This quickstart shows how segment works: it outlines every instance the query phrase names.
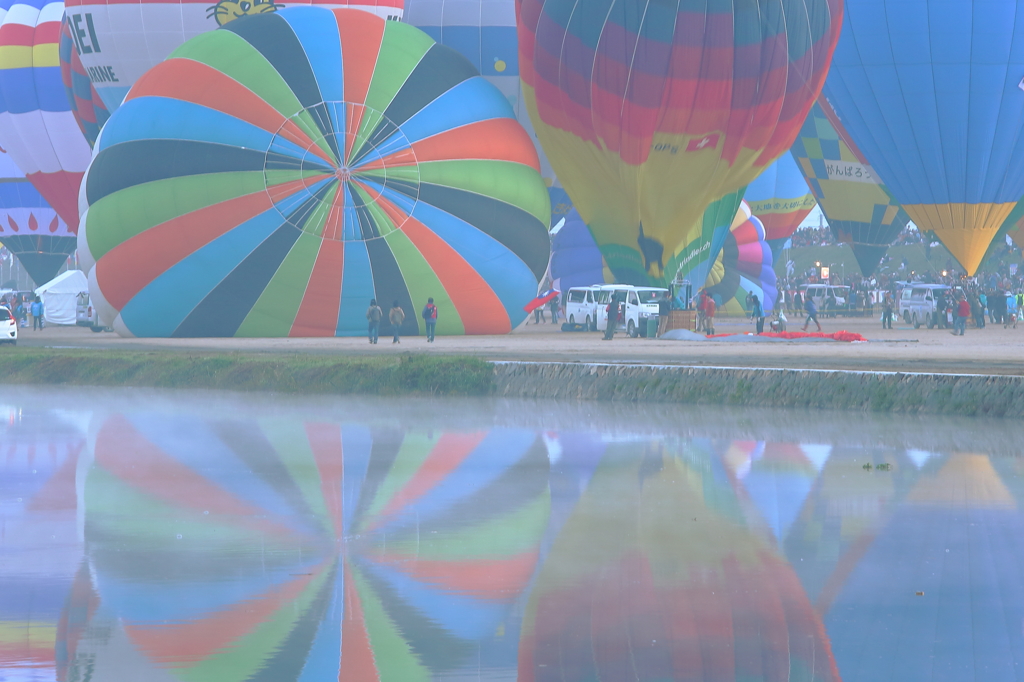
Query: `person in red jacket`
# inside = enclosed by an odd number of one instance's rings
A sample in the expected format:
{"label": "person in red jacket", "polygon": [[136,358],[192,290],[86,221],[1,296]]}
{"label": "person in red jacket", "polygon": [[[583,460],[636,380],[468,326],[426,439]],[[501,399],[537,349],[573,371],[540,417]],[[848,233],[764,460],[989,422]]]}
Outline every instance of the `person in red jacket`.
{"label": "person in red jacket", "polygon": [[715,334],[714,323],[714,318],[717,306],[712,295],[708,295],[704,303],[705,329],[707,335],[711,336]]}
{"label": "person in red jacket", "polygon": [[963,293],[961,293],[956,308],[956,318],[954,324],[953,334],[963,336],[965,331],[966,321],[971,313],[971,308],[969,303]]}

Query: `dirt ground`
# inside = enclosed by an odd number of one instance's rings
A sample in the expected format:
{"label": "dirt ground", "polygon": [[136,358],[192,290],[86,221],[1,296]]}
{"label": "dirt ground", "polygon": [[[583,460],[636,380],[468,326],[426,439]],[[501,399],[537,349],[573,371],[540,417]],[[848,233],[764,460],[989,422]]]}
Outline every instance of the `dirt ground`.
{"label": "dirt ground", "polygon": [[[170,350],[212,352],[248,352],[332,354],[358,355],[421,352],[436,354],[467,354],[493,360],[562,361],[744,367],[1024,375],[1024,323],[1017,329],[1005,329],[998,324],[979,330],[969,326],[964,337],[954,336],[947,330],[916,329],[900,322],[891,330],[882,330],[879,322],[862,318],[823,319],[823,332],[846,330],[859,333],[870,340],[866,343],[818,342],[682,341],[631,339],[620,333],[613,341],[602,341],[600,333],[561,332],[557,326],[529,324],[506,336],[438,337],[433,345],[421,337],[406,337],[397,346],[382,334],[379,345],[370,346],[365,338],[291,339],[143,339],[121,338],[112,333],[94,333],[85,328],[51,327],[38,332],[22,328],[19,347],[122,350]],[[720,318],[715,322],[718,333],[745,333],[753,330],[753,325],[747,320]],[[790,330],[800,328],[791,323]]]}

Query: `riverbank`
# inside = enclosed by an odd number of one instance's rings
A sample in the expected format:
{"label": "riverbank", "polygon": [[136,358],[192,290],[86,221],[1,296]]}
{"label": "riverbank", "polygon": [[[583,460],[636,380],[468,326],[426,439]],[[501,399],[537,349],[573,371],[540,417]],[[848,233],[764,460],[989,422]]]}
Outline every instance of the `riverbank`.
{"label": "riverbank", "polygon": [[488,395],[493,389],[494,369],[490,363],[476,358],[413,354],[365,357],[223,353],[196,353],[172,351],[91,351],[56,349],[13,349],[0,354],[0,383],[15,384],[263,391],[302,394],[433,395],[458,396]]}
{"label": "riverbank", "polygon": [[[432,356],[471,357],[493,361],[616,363],[724,367],[811,369],[967,374],[1024,375],[1024,327],[1015,330],[991,325],[980,331],[969,327],[965,337],[953,337],[947,330],[916,328],[898,321],[892,330],[882,330],[879,321],[856,317],[820,320],[826,333],[845,330],[863,335],[869,343],[752,343],[752,337],[739,336],[727,341],[675,341],[664,339],[630,339],[621,334],[608,343],[599,332],[559,332],[557,325],[526,325],[505,336],[444,336],[429,345],[423,337],[405,337],[399,345],[385,338],[379,345],[368,344],[365,338],[189,338],[185,339],[123,338],[111,333],[93,333],[86,328],[64,327],[47,328],[42,331],[22,330],[17,349],[0,345],[0,356],[23,349],[72,350],[114,352],[172,352],[201,356],[224,354],[330,356],[340,358],[391,358],[416,353]],[[745,334],[753,330],[753,323],[740,317],[715,321],[719,333]],[[790,330],[801,328],[793,323]]]}
{"label": "riverbank", "polygon": [[371,357],[268,354],[101,351],[13,349],[0,355],[0,383],[12,384],[232,390],[301,394],[362,395],[497,396],[507,398],[549,398],[568,402],[601,401],[843,410],[848,411],[1002,417],[1024,417],[1024,377],[979,375],[632,364],[552,362],[491,362],[472,356],[433,356],[420,353]]}

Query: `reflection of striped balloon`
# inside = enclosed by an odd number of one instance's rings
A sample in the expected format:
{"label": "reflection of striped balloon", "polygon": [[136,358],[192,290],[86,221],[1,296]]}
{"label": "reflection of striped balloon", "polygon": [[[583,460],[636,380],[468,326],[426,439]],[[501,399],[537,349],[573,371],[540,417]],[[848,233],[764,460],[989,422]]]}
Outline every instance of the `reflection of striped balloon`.
{"label": "reflection of striped balloon", "polygon": [[423,680],[478,663],[479,643],[493,637],[534,571],[550,508],[546,449],[532,432],[504,428],[486,432],[428,432],[332,423],[304,423],[287,420],[200,420],[162,415],[111,416],[100,429],[86,488],[87,543],[96,568],[99,597],[116,615],[134,649],[150,663],[180,671],[190,679],[245,680],[261,674],[273,680]]}
{"label": "reflection of striped balloon", "polygon": [[62,19],[59,47],[60,66],[62,79],[71,109],[90,146],[94,145],[100,131],[110,114],[89,77],[75,47],[67,15]]}
{"label": "reflection of striped balloon", "polygon": [[13,2],[7,0],[0,4],[0,146],[8,152],[18,166],[68,225],[76,233],[79,220],[77,206],[78,192],[82,177],[91,157],[89,147],[76,123],[65,94],[59,67],[58,46],[63,3],[40,0]]}
{"label": "reflection of striped balloon", "polygon": [[825,632],[793,572],[781,556],[745,528],[739,507],[717,457],[701,456],[694,441],[686,457],[666,456],[656,444],[640,455],[631,443],[628,457],[617,458],[609,451],[556,541],[530,594],[520,646],[519,681],[648,680],[839,680]]}
{"label": "reflection of striped balloon", "polygon": [[95,281],[121,329],[140,336],[321,336],[364,334],[367,302],[376,297],[386,309],[397,299],[406,311],[403,334],[419,333],[418,307],[431,295],[437,304],[439,333],[507,333],[526,316],[521,307],[532,298],[547,261],[549,244],[545,228],[550,208],[532,144],[505,101],[462,57],[412,27],[358,11],[298,7],[249,18],[195,38],[142,78],[107,124],[87,179],[88,210],[79,249],[96,260]]}

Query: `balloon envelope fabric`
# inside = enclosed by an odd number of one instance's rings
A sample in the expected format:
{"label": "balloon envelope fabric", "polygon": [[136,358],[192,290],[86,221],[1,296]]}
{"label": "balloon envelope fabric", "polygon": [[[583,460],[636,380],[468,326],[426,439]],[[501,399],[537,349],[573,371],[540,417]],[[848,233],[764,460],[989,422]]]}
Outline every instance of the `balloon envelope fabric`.
{"label": "balloon envelope fabric", "polygon": [[991,240],[1024,191],[1024,98],[1019,88],[1024,68],[1024,5],[1018,2],[947,2],[943,0],[847,0],[841,37],[824,91],[856,143],[920,230],[933,230],[971,276],[975,273]]}
{"label": "balloon envelope fabric", "polygon": [[893,197],[851,139],[826,99],[820,96],[803,125],[791,151],[829,224],[830,229],[839,241],[850,244],[864,275],[869,276],[874,272],[889,246],[906,226],[910,218]]}
{"label": "balloon envelope fabric", "polygon": [[94,145],[100,130],[111,114],[100,97],[88,74],[74,45],[74,40],[67,15],[61,21],[59,49],[61,75],[70,106],[76,120],[90,147]]}
{"label": "balloon envelope fabric", "polygon": [[141,336],[345,336],[365,333],[367,303],[374,297],[386,311],[396,299],[406,312],[401,334],[419,333],[418,307],[432,296],[438,308],[438,334],[507,333],[526,317],[521,307],[533,297],[548,260],[550,206],[532,142],[513,116],[507,100],[462,57],[413,27],[357,10],[299,7],[243,19],[191,40],[143,77],[105,126],[86,180],[84,230],[78,242],[84,261],[96,260],[91,280],[118,332]]}
{"label": "balloon envelope fabric", "polygon": [[648,0],[518,0],[520,65],[524,101],[552,167],[602,249],[606,263],[618,281],[640,284],[670,281],[676,273],[668,263],[701,235],[701,217],[708,204],[752,181],[767,166],[788,149],[822,84],[839,33],[842,5],[836,0],[733,3],[683,3]]}
{"label": "balloon envelope fabric", "polygon": [[82,176],[90,161],[89,146],[76,123],[62,83],[58,55],[60,24],[64,9],[63,3],[34,0],[15,2],[0,0],[0,145],[67,224],[73,233],[77,232],[79,217],[77,200]]}
{"label": "balloon envelope fabric", "polygon": [[780,252],[785,241],[791,236],[814,207],[816,203],[805,179],[791,154],[783,154],[747,187],[744,197],[750,206],[751,212],[759,218],[764,227],[767,241],[776,256]]}
{"label": "balloon envelope fabric", "polygon": [[286,5],[320,5],[333,8],[346,6],[368,11],[387,19],[400,19],[402,15],[402,0],[297,0],[279,4],[272,0],[136,0],[132,3],[121,0],[73,0],[67,3],[68,20],[71,25],[76,49],[108,111],[112,112],[120,106],[129,89],[146,71],[162,61],[175,49],[188,40],[245,16],[274,12]]}
{"label": "balloon envelope fabric", "polygon": [[17,256],[19,261],[37,285],[44,284],[54,278],[69,256],[74,253],[77,242],[76,236],[17,167],[8,154],[0,152],[0,243]]}

